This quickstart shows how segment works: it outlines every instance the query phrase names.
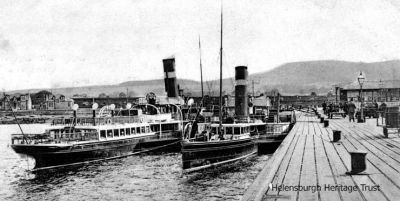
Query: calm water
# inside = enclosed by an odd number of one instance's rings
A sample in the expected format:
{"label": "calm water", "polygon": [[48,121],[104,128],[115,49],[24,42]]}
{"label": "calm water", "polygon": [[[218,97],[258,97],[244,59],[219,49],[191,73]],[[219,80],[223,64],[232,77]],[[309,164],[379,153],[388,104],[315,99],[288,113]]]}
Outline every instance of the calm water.
{"label": "calm water", "polygon": [[[181,172],[181,154],[150,155],[134,156],[126,158],[89,165],[71,170],[59,171],[44,175],[33,174],[26,170],[33,167],[34,161],[20,156],[14,153],[10,146],[10,133],[19,133],[18,125],[0,125],[0,181],[0,200],[141,200],[239,200],[247,188],[267,161],[268,156],[261,156],[231,165],[185,176]],[[43,130],[43,125],[22,125],[25,133]]]}

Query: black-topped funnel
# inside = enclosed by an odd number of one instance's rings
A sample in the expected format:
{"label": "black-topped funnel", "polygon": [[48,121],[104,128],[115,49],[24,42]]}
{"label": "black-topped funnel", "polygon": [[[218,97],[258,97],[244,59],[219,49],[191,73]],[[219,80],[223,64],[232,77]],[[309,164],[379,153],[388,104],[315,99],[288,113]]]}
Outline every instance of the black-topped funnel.
{"label": "black-topped funnel", "polygon": [[235,69],[235,112],[237,117],[242,118],[247,118],[248,116],[248,106],[247,85],[247,80],[248,74],[247,67],[245,66],[237,66]]}

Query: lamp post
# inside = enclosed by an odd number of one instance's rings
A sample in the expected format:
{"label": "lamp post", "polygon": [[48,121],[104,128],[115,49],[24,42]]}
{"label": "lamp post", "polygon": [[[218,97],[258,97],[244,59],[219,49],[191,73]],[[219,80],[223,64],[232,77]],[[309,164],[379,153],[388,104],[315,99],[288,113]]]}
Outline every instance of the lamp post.
{"label": "lamp post", "polygon": [[116,104],[111,104],[110,106],[109,104],[109,109],[111,112],[111,117],[114,117],[114,111],[116,106],[114,105]]}
{"label": "lamp post", "polygon": [[96,109],[98,108],[98,104],[94,102],[92,106],[93,116],[93,126],[96,126]]}
{"label": "lamp post", "polygon": [[130,111],[132,107],[132,104],[128,102],[126,105],[126,109],[128,110],[128,122],[131,123],[131,120],[130,122],[131,118]]}
{"label": "lamp post", "polygon": [[278,96],[277,111],[277,123],[280,123],[280,94],[278,91]]}
{"label": "lamp post", "polygon": [[363,73],[362,72],[361,70],[360,73],[358,77],[357,78],[358,82],[360,86],[360,97],[361,101],[360,99],[361,104],[360,109],[361,107],[361,116],[360,118],[361,122],[365,122],[363,111],[363,98],[362,89],[365,79],[365,77]]}
{"label": "lamp post", "polygon": [[[380,105],[379,110],[380,112],[379,113],[382,118],[382,126],[383,124],[384,116],[385,112],[384,114],[385,111],[380,111],[382,108],[382,104],[384,103],[386,99],[383,99],[383,90],[384,84],[380,78],[379,84],[380,92],[379,102],[380,100],[381,102],[381,107]],[[378,119],[377,121],[377,126],[378,124]]]}
{"label": "lamp post", "polygon": [[335,104],[338,105],[338,92],[339,86],[335,86]]}
{"label": "lamp post", "polygon": [[79,105],[78,104],[74,104],[72,107],[73,111],[73,119],[74,117],[73,121],[74,127],[77,123],[77,110],[79,109]]}
{"label": "lamp post", "polygon": [[383,90],[384,84],[380,78],[379,84],[380,92],[380,101],[384,102],[383,101],[382,97],[383,93]]}
{"label": "lamp post", "polygon": [[126,109],[128,109],[128,115],[130,118],[130,109],[132,108],[132,104],[128,102],[126,105]]}
{"label": "lamp post", "polygon": [[170,103],[169,104],[174,106],[178,109],[176,110],[179,110],[181,119],[181,136],[182,138],[184,134],[183,131],[184,133],[183,128],[183,118],[182,111],[177,105]]}

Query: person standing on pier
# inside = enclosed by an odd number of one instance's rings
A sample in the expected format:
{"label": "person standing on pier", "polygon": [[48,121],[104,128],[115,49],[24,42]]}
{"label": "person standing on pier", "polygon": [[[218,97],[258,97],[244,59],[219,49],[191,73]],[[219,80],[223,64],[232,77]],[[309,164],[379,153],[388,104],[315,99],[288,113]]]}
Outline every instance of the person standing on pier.
{"label": "person standing on pier", "polygon": [[348,114],[348,105],[346,101],[343,106],[343,110],[346,115]]}
{"label": "person standing on pier", "polygon": [[351,99],[349,104],[347,105],[349,118],[349,122],[351,122],[352,119],[353,121],[354,122],[355,122],[354,115],[356,110],[356,106],[355,105],[352,101],[354,100],[352,99]]}
{"label": "person standing on pier", "polygon": [[333,115],[333,113],[334,107],[332,102],[330,103],[329,103],[327,111],[328,118],[332,119]]}

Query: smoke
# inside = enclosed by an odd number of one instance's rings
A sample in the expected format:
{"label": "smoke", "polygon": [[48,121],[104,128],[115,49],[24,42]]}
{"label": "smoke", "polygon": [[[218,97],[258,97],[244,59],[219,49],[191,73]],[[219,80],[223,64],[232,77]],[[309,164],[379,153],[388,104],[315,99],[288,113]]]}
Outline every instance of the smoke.
{"label": "smoke", "polygon": [[10,40],[4,38],[3,35],[0,34],[0,50],[7,52],[13,52],[14,49],[12,45],[11,44]]}

